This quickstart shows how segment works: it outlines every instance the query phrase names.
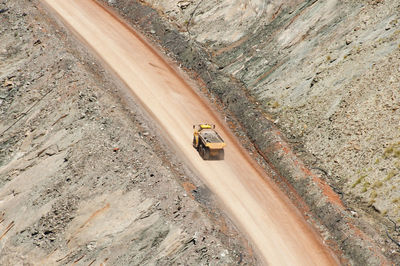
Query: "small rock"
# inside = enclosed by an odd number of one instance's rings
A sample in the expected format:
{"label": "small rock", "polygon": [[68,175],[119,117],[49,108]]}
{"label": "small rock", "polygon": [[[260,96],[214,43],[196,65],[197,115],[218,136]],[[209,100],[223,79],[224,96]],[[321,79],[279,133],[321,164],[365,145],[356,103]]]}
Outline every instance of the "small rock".
{"label": "small rock", "polygon": [[227,250],[223,250],[225,251],[221,252],[220,256],[223,257],[224,257],[229,254],[229,251]]}
{"label": "small rock", "polygon": [[45,154],[49,156],[53,156],[54,155],[58,152],[58,148],[57,145],[51,145],[48,149],[47,147]]}
{"label": "small rock", "polygon": [[186,9],[191,3],[191,1],[179,1],[177,4],[178,7],[183,10],[184,9]]}
{"label": "small rock", "polygon": [[348,45],[352,43],[352,40],[347,39],[345,43],[347,44],[345,45]]}
{"label": "small rock", "polygon": [[352,210],[350,212],[353,217],[358,218],[359,216],[357,212]]}
{"label": "small rock", "polygon": [[371,206],[373,210],[379,213],[383,213],[383,210],[382,206],[378,205],[380,204],[375,203],[373,204],[371,205],[373,206]]}
{"label": "small rock", "polygon": [[5,80],[7,81],[4,81],[3,86],[6,87],[11,87],[15,84],[11,81],[9,80]]}
{"label": "small rock", "polygon": [[90,250],[90,251],[95,249],[97,245],[96,246],[96,242],[90,242],[87,246],[88,250]]}

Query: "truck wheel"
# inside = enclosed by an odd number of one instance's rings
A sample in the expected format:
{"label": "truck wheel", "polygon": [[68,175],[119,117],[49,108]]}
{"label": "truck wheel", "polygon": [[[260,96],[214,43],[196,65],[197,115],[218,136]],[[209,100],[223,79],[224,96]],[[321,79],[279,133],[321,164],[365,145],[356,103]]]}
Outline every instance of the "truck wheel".
{"label": "truck wheel", "polygon": [[202,145],[199,145],[199,146],[198,150],[200,155],[204,160],[204,149]]}
{"label": "truck wheel", "polygon": [[220,150],[218,158],[220,160],[224,160],[224,150],[222,150],[224,149]]}
{"label": "truck wheel", "polygon": [[193,138],[193,147],[197,149],[199,148],[197,147],[196,146],[196,140],[194,136]]}
{"label": "truck wheel", "polygon": [[210,158],[210,152],[209,148],[205,147],[207,148],[204,148],[204,158],[203,156],[204,160],[209,160]]}

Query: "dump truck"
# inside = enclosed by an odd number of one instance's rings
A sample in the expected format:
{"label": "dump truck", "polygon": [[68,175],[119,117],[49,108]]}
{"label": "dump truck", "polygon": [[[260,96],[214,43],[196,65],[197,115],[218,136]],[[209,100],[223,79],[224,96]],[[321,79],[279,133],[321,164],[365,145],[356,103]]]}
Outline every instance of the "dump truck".
{"label": "dump truck", "polygon": [[222,138],[220,136],[215,130],[215,125],[207,124],[200,124],[198,125],[193,125],[194,132],[193,137],[193,146],[199,153],[201,157],[205,160],[224,160],[224,148],[226,145]]}

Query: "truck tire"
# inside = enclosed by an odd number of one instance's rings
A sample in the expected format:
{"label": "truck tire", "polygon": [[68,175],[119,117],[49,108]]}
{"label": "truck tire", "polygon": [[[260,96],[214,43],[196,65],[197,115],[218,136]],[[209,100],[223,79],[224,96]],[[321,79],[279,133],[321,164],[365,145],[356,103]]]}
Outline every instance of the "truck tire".
{"label": "truck tire", "polygon": [[196,139],[197,138],[193,137],[193,147],[197,149],[198,151],[198,147],[196,147]]}
{"label": "truck tire", "polygon": [[219,153],[218,158],[220,160],[224,160],[224,151],[222,148]]}
{"label": "truck tire", "polygon": [[199,146],[198,150],[200,155],[204,160],[204,150],[203,145],[199,145]]}
{"label": "truck tire", "polygon": [[209,160],[210,158],[210,152],[209,148],[205,147],[204,150],[204,155],[203,159],[205,160]]}

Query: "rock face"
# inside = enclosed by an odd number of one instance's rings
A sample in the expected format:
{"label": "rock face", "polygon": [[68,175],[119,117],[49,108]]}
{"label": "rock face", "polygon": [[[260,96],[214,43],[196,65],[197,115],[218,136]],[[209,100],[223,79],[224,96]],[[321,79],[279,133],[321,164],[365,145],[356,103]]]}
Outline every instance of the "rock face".
{"label": "rock face", "polygon": [[0,2],[0,212],[0,265],[33,264],[74,264],[97,265],[106,263],[116,265],[165,265],[174,264],[197,265],[219,264],[223,265],[240,263],[257,264],[257,260],[250,255],[251,249],[218,210],[208,190],[197,180],[195,175],[187,169],[168,152],[152,124],[127,94],[123,87],[102,69],[101,65],[46,12],[38,1],[13,0]]}
{"label": "rock face", "polygon": [[[299,193],[330,234],[329,240],[337,241],[345,256],[358,263],[380,264],[378,253],[382,250],[391,260],[398,262],[400,258],[396,245],[386,237],[385,229],[398,238],[390,220],[400,223],[399,187],[400,172],[399,140],[400,99],[398,91],[400,80],[400,6],[398,1],[339,1],[333,0],[311,1],[200,1],[168,1],[150,0],[140,1],[143,5],[133,0],[121,0],[111,5],[130,22],[163,46],[167,52],[191,72],[195,78],[201,79],[217,103],[224,106],[228,123],[240,123],[242,130],[250,139],[258,150]],[[347,233],[352,223],[357,223],[366,233],[359,240],[357,231]],[[283,146],[281,134],[275,134],[277,126],[283,132],[289,147]],[[293,154],[287,151],[291,147],[305,164],[298,163]],[[378,244],[372,253],[368,243]],[[290,168],[294,161],[297,167]],[[340,199],[346,204],[341,206]]]}
{"label": "rock face", "polygon": [[[338,1],[334,0],[316,1],[254,1],[194,1],[184,10],[179,10],[179,5],[173,1],[145,1],[160,10],[183,31],[189,30],[191,40],[201,45],[211,55],[210,60],[220,71],[242,82],[250,95],[270,114],[289,139],[300,140],[304,145],[304,149],[332,174],[332,181],[339,181],[341,189],[347,194],[359,196],[366,202],[385,200],[389,202],[397,199],[399,189],[393,187],[399,180],[398,160],[395,147],[399,141],[398,126],[400,115],[398,90],[400,66],[399,56],[400,18],[398,1]],[[393,219],[400,219],[399,206],[390,207],[382,211]]]}

